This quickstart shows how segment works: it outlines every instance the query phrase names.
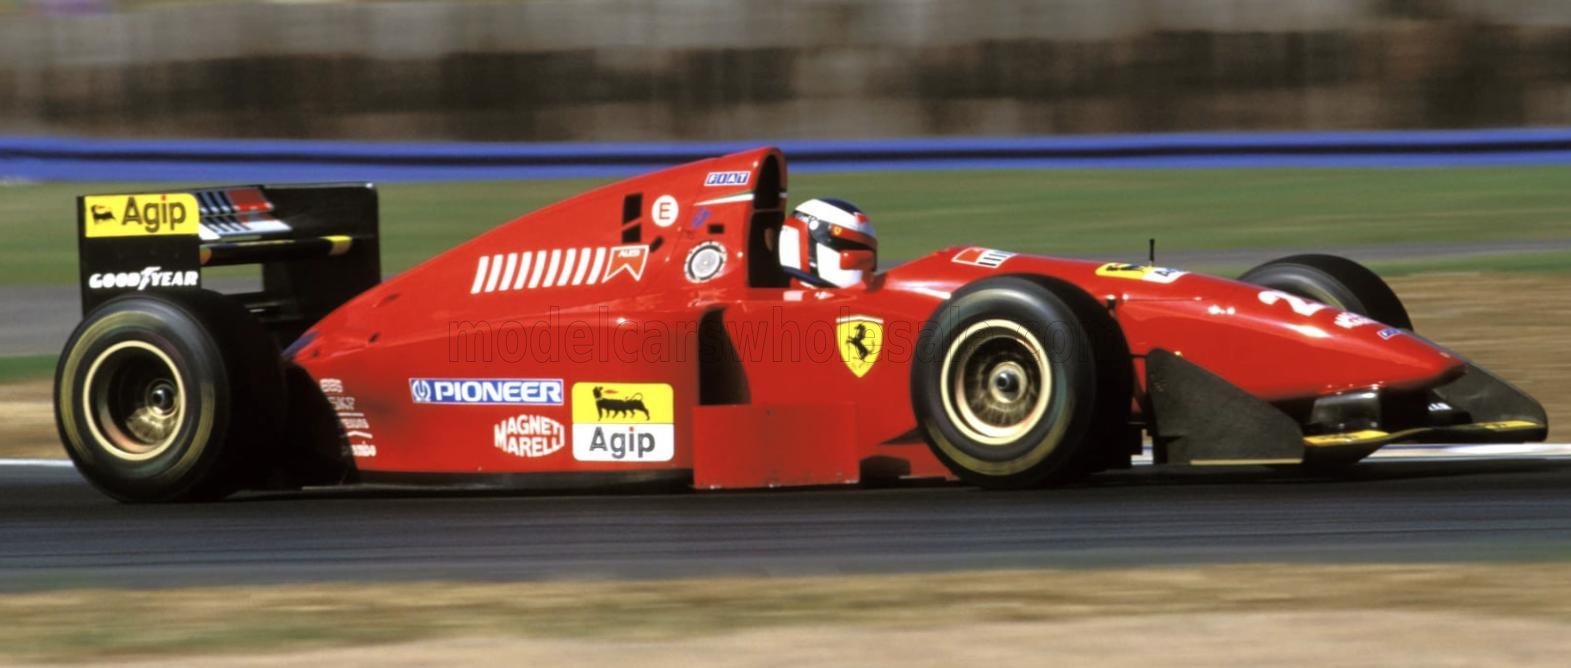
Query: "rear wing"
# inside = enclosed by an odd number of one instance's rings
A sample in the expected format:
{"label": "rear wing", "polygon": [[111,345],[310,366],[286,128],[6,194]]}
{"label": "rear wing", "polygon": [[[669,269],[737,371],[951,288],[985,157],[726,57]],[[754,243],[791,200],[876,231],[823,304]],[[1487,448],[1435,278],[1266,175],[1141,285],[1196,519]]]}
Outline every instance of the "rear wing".
{"label": "rear wing", "polygon": [[204,270],[216,266],[261,265],[261,290],[230,295],[245,305],[284,346],[337,306],[381,281],[378,236],[378,199],[374,185],[342,184],[224,187],[162,192],[77,197],[82,308],[84,315],[109,299],[124,293],[200,289]]}

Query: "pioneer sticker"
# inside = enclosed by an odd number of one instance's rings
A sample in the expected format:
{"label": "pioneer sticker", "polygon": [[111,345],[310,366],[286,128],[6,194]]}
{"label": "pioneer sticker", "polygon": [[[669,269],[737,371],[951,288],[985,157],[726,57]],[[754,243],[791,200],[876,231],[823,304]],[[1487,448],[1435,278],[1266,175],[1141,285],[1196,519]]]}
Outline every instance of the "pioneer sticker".
{"label": "pioneer sticker", "polygon": [[562,405],[562,381],[558,379],[500,379],[410,378],[409,383],[412,402],[418,404],[499,405]]}

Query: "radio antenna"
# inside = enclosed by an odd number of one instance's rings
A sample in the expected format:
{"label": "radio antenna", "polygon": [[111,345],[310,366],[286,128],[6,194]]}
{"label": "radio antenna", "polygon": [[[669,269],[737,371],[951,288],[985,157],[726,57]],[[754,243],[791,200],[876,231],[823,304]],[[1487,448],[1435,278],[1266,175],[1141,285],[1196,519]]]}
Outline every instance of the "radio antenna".
{"label": "radio antenna", "polygon": [[1151,266],[1155,266],[1155,248],[1156,242],[1155,238],[1149,238],[1148,243],[1149,263]]}

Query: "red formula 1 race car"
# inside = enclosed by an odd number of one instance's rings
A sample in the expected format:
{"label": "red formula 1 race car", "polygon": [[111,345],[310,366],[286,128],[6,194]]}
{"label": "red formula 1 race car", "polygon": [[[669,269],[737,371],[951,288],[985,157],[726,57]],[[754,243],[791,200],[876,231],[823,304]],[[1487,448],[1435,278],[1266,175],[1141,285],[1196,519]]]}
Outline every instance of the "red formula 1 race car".
{"label": "red formula 1 race car", "polygon": [[[1415,332],[1401,302],[1374,273],[1346,259],[1312,254],[1269,262],[1234,281],[1154,266],[1056,259],[974,247],[939,250],[845,288],[806,287],[785,272],[774,248],[787,216],[785,157],[765,147],[618,182],[510,221],[383,283],[380,278],[375,191],[367,185],[248,187],[79,198],[83,321],[70,337],[58,366],[55,395],[60,436],[81,473],[105,493],[126,501],[213,499],[244,489],[365,482],[578,487],[666,482],[705,490],[834,485],[942,476],[989,488],[1040,487],[1127,465],[1149,433],[1157,464],[1347,464],[1395,441],[1518,442],[1545,438],[1547,419],[1537,401]],[[205,267],[260,264],[261,291],[226,295],[201,289]]]}

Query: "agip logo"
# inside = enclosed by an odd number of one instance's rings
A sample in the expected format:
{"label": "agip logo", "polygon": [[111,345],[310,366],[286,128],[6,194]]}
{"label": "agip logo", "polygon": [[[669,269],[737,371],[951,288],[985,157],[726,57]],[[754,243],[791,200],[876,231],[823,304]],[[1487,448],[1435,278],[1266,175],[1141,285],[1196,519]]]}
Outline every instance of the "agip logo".
{"label": "agip logo", "polygon": [[573,455],[576,460],[599,462],[666,462],[674,458],[674,395],[670,385],[649,383],[580,382],[573,384],[571,394],[573,425]]}
{"label": "agip logo", "polygon": [[180,235],[197,235],[200,211],[196,196],[189,194],[173,193],[164,194],[89,196],[84,198],[83,205],[85,236],[90,238],[111,237]]}

